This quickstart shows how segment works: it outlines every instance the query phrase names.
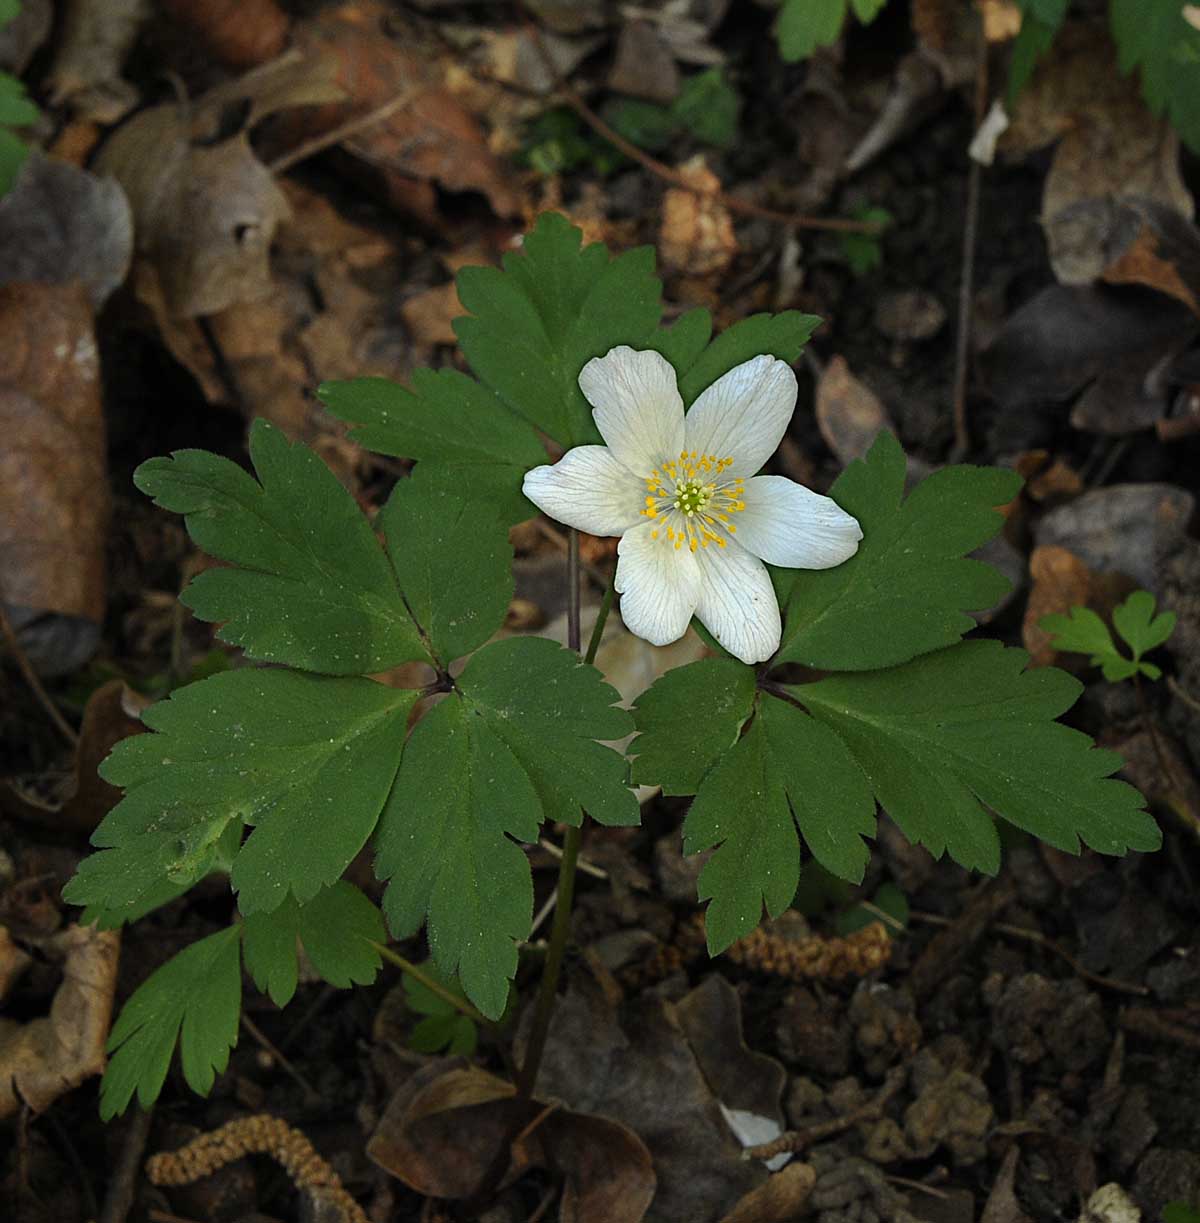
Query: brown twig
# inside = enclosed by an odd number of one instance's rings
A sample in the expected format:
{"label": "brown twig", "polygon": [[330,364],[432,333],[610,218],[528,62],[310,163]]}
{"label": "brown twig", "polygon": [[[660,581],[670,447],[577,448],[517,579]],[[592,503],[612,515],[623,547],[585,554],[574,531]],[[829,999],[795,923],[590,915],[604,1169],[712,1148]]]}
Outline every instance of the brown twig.
{"label": "brown twig", "polygon": [[[961,461],[969,451],[970,443],[966,405],[972,311],[974,295],[974,277],[980,201],[982,164],[971,157],[967,183],[967,194],[962,252],[962,272],[959,292],[953,401],[954,446],[951,456],[953,462]],[[981,28],[977,32],[978,41],[975,104],[975,129],[982,124],[987,108],[988,86],[987,61],[987,43]]]}
{"label": "brown twig", "polygon": [[275,1061],[302,1090],[310,1103],[320,1101],[320,1096],[314,1087],[279,1049],[257,1026],[243,1011],[239,1021],[255,1042],[259,1044],[266,1054]]}
{"label": "brown twig", "polygon": [[1194,697],[1172,676],[1167,676],[1166,682],[1169,689],[1181,702],[1196,712],[1200,714],[1200,702]]}
{"label": "brown twig", "polygon": [[720,189],[705,190],[679,171],[653,157],[624,137],[601,118],[565,79],[554,62],[535,24],[527,16],[526,28],[544,66],[566,102],[595,132],[625,155],[659,178],[698,196],[713,198],[730,211],[797,228],[871,234],[878,233],[882,227],[879,223],[845,218],[824,218],[775,210],[732,196]]}
{"label": "brown twig", "polygon": [[331,129],[303,142],[269,163],[268,168],[272,175],[279,176],[297,164],[385,120],[411,103],[415,95],[413,90],[403,90],[393,98],[364,114],[351,118]]}
{"label": "brown twig", "polygon": [[0,590],[0,630],[7,646],[28,687],[64,739],[73,748],[78,746],[79,736],[62,715],[53,702],[21,646],[7,613],[2,590]]}
{"label": "brown twig", "polygon": [[143,1157],[153,1118],[153,1109],[138,1109],[133,1114],[127,1127],[120,1153],[112,1175],[98,1219],[98,1223],[124,1223],[134,1202]]}
{"label": "brown twig", "polygon": [[878,1093],[869,1101],[841,1117],[793,1131],[788,1131],[769,1143],[743,1149],[742,1160],[757,1159],[769,1159],[784,1153],[799,1153],[815,1143],[843,1132],[861,1121],[878,1119],[889,1100],[900,1090],[907,1078],[907,1066],[898,1066],[891,1069]]}
{"label": "brown twig", "polygon": [[1142,1007],[1133,1007],[1123,1010],[1120,1016],[1120,1026],[1128,1032],[1153,1038],[1167,1040],[1192,1050],[1200,1051],[1200,1031],[1172,1022],[1151,1009]]}
{"label": "brown twig", "polygon": [[[1036,944],[1062,958],[1081,979],[1099,987],[1136,996],[1147,996],[1151,992],[1147,987],[1096,974],[1087,969],[1067,951],[1040,932],[1002,922],[994,922],[989,926],[992,930]],[[910,916],[910,920],[933,926],[946,927],[953,925],[951,920],[935,914],[914,911]]]}

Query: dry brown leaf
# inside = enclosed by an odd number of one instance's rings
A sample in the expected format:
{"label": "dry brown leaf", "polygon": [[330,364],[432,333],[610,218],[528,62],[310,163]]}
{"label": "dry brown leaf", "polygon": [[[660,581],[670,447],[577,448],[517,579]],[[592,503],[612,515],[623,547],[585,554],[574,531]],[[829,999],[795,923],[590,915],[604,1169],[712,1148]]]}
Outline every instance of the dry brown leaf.
{"label": "dry brown leaf", "polygon": [[895,427],[881,401],[869,388],[852,374],[845,359],[838,354],[829,360],[819,379],[816,390],[815,413],[818,427],[824,440],[843,465],[864,457],[880,431],[885,429],[895,432]]}
{"label": "dry brown leaf", "polygon": [[762,1185],[748,1192],[720,1223],[790,1223],[804,1212],[809,1197],[816,1182],[816,1173],[810,1165],[792,1161]]}
{"label": "dry brown leaf", "polygon": [[150,0],[69,0],[54,61],[46,82],[52,103],[58,106],[69,102],[75,114],[106,124],[116,123],[138,103],[137,90],[122,77],[122,67],[142,25],[152,12]]}
{"label": "dry brown leaf", "polygon": [[379,0],[354,0],[324,10],[294,28],[295,41],[311,55],[330,56],[337,65],[337,79],[348,102],[322,106],[276,120],[276,136],[290,146],[316,137],[399,98],[408,98],[407,104],[348,138],[343,146],[373,169],[389,200],[431,223],[439,221],[435,183],[450,191],[477,191],[486,196],[497,215],[518,216],[522,202],[513,184],[511,170],[490,151],[483,126],[442,83],[438,48],[422,45],[422,35],[416,27],[398,31],[399,14]]}
{"label": "dry brown leaf", "polygon": [[32,958],[13,941],[7,927],[0,925],[0,1002],[3,1002],[14,985],[33,962]]}
{"label": "dry brown leaf", "polygon": [[624,23],[618,36],[615,58],[608,76],[608,87],[616,92],[662,104],[671,104],[680,91],[680,75],[671,49],[653,22],[633,18]]}
{"label": "dry brown leaf", "polygon": [[9,814],[63,831],[89,835],[120,799],[122,792],[99,777],[98,767],[120,740],[145,731],[139,714],[151,702],[115,678],[104,684],[89,696],[81,724],[73,771],[54,783],[31,786],[25,780],[0,786],[0,808]]}
{"label": "dry brown leaf", "polygon": [[1114,222],[1106,252],[1108,263],[1100,274],[1100,279],[1113,284],[1136,284],[1151,288],[1175,298],[1200,316],[1200,233],[1192,223],[1174,211],[1153,200],[1123,200],[1115,208]]}
{"label": "dry brown leaf", "polygon": [[49,36],[53,25],[54,11],[52,0],[22,0],[17,16],[0,28],[0,68],[18,77],[23,75],[33,57]]}
{"label": "dry brown leaf", "polygon": [[280,54],[287,41],[290,19],[275,0],[164,0],[163,8],[212,56],[229,68],[244,69],[264,62]]}
{"label": "dry brown leaf", "polygon": [[[367,1153],[376,1163],[425,1196],[459,1200],[473,1194],[508,1134],[515,1116],[513,1086],[458,1058],[437,1060],[413,1074],[394,1096],[367,1145]],[[604,1218],[639,1223],[654,1196],[655,1179],[648,1151],[634,1133],[615,1121],[533,1101],[524,1137],[514,1145],[507,1179],[515,1179],[531,1168],[551,1166],[566,1178],[559,1218],[565,1223],[586,1223]]]}
{"label": "dry brown leaf", "polygon": [[0,199],[0,282],[37,281],[63,285],[78,280],[85,284],[96,309],[125,281],[133,251],[133,219],[128,201],[117,182],[99,177],[34,149],[26,159],[11,190]]}
{"label": "dry brown leaf", "polygon": [[44,1110],[60,1096],[103,1070],[115,989],[120,939],[120,931],[101,931],[95,927],[72,926],[38,943],[42,953],[62,963],[63,980],[54,996],[48,1015],[21,1023],[0,1017],[0,1119],[11,1116],[26,1104],[36,1113]]}
{"label": "dry brown leaf", "polygon": [[105,434],[91,305],[82,285],[12,284],[0,287],[0,479],[0,574],[9,615],[34,666],[48,674],[65,673],[84,663],[96,647],[105,608],[105,545],[109,510]]}
{"label": "dry brown leaf", "polygon": [[407,299],[400,307],[400,313],[415,342],[428,350],[437,345],[453,345],[457,343],[457,337],[452,326],[452,321],[466,312],[459,299],[454,281],[424,290]]}
{"label": "dry brown leaf", "polygon": [[691,276],[709,276],[723,271],[732,261],[738,250],[730,212],[714,193],[720,190],[720,180],[707,166],[702,154],[677,167],[680,173],[696,190],[673,187],[664,192],[659,240],[659,252],[664,265],[671,270]]}

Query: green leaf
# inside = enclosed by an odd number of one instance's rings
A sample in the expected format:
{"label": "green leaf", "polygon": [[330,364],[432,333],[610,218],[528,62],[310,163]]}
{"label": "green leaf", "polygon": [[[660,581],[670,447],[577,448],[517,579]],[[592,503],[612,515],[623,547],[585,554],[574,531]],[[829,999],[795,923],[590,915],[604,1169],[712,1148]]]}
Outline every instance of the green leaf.
{"label": "green leaf", "polygon": [[255,826],[232,862],[232,882],[243,914],[273,910],[291,894],[303,904],[338,879],[369,837],[396,775],[409,713],[418,694],[359,679],[320,678],[287,671],[248,669],[221,674],[180,689],[145,712],[144,721],[158,733],[123,739],[101,767],[102,777],[128,792],[97,828],[91,842],[102,851],[86,859],[63,893],[68,902],[101,907],[118,917],[131,915],[145,896],[156,896],[164,880],[192,884],[215,867],[230,824]]}
{"label": "green leaf", "polygon": [[203,551],[239,567],[207,569],[189,585],[182,598],[201,620],[225,622],[218,635],[258,659],[339,675],[379,672],[406,661],[428,659],[427,652],[402,600],[393,572],[368,523],[349,494],[316,455],[302,445],[290,445],[281,432],[259,419],[250,432],[250,453],[261,484],[234,463],[205,451],[187,450],[143,463],[134,474],[135,484],[161,507],[184,514],[190,536]]}
{"label": "green leaf", "polygon": [[776,26],[776,35],[781,56],[786,61],[792,62],[810,57],[819,46],[832,45],[840,35],[847,11],[847,0],[783,0]]}
{"label": "green leaf", "polygon": [[694,364],[708,344],[712,333],[712,317],[704,307],[697,307],[687,312],[669,327],[661,328],[653,338],[647,342],[647,347],[656,350],[672,364],[679,376]]}
{"label": "green leaf", "polygon": [[678,130],[678,120],[672,110],[659,104],[638,99],[620,97],[611,100],[603,109],[603,117],[618,134],[640,148],[653,152],[662,151],[670,145]]}
{"label": "green leaf", "polygon": [[[419,1052],[445,1052],[451,1055],[471,1055],[476,1048],[478,1035],[476,1025],[470,1018],[409,974],[404,975],[403,984],[409,1009],[425,1017],[415,1026],[408,1042],[409,1047]],[[432,960],[420,966],[423,972],[436,980],[459,998],[466,998],[455,980],[440,973]]]}
{"label": "green leaf", "polygon": [[479,488],[482,482],[496,502],[496,514],[510,524],[532,516],[535,510],[520,491],[525,471],[546,461],[546,452],[531,426],[514,413],[494,392],[458,371],[418,369],[413,373],[411,391],[383,377],[323,383],[317,394],[331,415],[357,426],[348,436],[376,453],[412,459],[424,465],[445,469],[464,488]]}
{"label": "green leaf", "polygon": [[[893,883],[884,883],[870,900],[872,905],[883,912],[901,927],[906,927],[909,919],[910,908],[906,895]],[[881,919],[878,914],[861,903],[838,914],[836,928],[839,935],[846,937]],[[896,927],[884,922],[885,929],[893,936]]]}
{"label": "green leaf", "polygon": [[761,313],[744,318],[718,335],[686,370],[676,370],[680,373],[679,389],[686,408],[690,407],[700,393],[728,371],[757,355],[769,354],[790,364],[798,359],[809,339],[822,320],[818,317],[794,311],[785,311],[778,314]]}
{"label": "green leaf", "polygon": [[0,129],[0,196],[7,194],[14,186],[30,151],[29,146],[9,131]]}
{"label": "green leaf", "polygon": [[736,140],[741,104],[741,98],[725,78],[723,70],[719,67],[713,67],[687,78],[671,108],[671,113],[677,123],[700,142],[722,148],[729,148]]}
{"label": "green leaf", "polygon": [[124,1112],[136,1091],[142,1109],[151,1107],[161,1090],[178,1038],[185,1080],[194,1091],[207,1096],[217,1073],[226,1070],[230,1049],[236,1044],[241,1003],[240,928],[235,925],[207,937],[184,949],[151,975],[128,1000],[110,1034],[107,1049],[112,1054],[101,1085],[100,1115],[105,1122]]}
{"label": "green leaf", "polygon": [[407,608],[422,627],[433,655],[445,665],[479,647],[502,625],[513,594],[512,550],[504,523],[496,516],[493,502],[476,496],[471,488],[457,487],[455,481],[410,479],[398,482],[378,521],[387,541],[388,551]]}
{"label": "green leaf", "polygon": [[712,899],[705,916],[710,954],[717,954],[758,925],[764,903],[773,918],[791,903],[799,882],[800,852],[797,825],[815,859],[831,873],[857,882],[862,876],[870,852],[860,837],[874,835],[876,806],[864,775],[840,739],[825,726],[791,704],[775,698],[764,699],[747,732],[704,778],[683,826],[685,852],[691,853],[718,846],[699,878],[699,899]]}
{"label": "green leaf", "polygon": [[537,836],[541,808],[529,777],[486,719],[475,717],[461,698],[452,693],[419,721],[406,746],[400,772],[377,831],[377,875],[390,881],[382,905],[393,933],[402,938],[412,935],[427,917],[430,949],[442,973],[457,974],[469,999],[490,1019],[502,1014],[517,961],[516,942],[529,936],[533,896],[528,861],[514,839],[532,843]]}
{"label": "green leaf", "polygon": [[630,827],[639,823],[640,811],[634,794],[625,783],[626,765],[623,755],[597,741],[622,740],[635,730],[633,715],[615,705],[621,698],[594,667],[583,663],[577,655],[544,638],[518,637],[495,643],[473,657],[457,684],[474,716],[485,720],[527,772],[542,806],[541,820],[579,825],[581,808],[601,824]]}
{"label": "green leaf", "polygon": [[[17,78],[6,72],[0,72],[0,124],[13,127],[27,126],[37,122],[40,117],[40,109],[27,98],[25,85]],[[0,25],[5,24],[0,16]]]}
{"label": "green leaf", "polygon": [[1117,47],[1120,71],[1127,72],[1140,68],[1143,93],[1154,114],[1166,113],[1176,130],[1193,151],[1200,151],[1200,32],[1184,17],[1184,5],[1175,0],[1110,0],[1110,23]]}
{"label": "green leaf", "polygon": [[7,25],[17,17],[21,11],[21,0],[0,0],[0,27]]}
{"label": "green leaf", "polygon": [[1000,865],[1000,850],[995,824],[983,807],[1067,853],[1079,851],[1080,841],[1103,854],[1157,850],[1162,838],[1137,789],[1110,777],[1123,763],[1115,753],[1096,749],[1087,736],[1053,721],[1075,702],[1082,686],[1057,668],[1025,669],[1026,653],[983,640],[963,643],[882,672],[837,676],[788,691],[842,739],[869,779],[878,801],[914,843],[924,844],[935,856],[947,851],[964,866],[995,874]]}
{"label": "green leaf", "polygon": [[736,742],[739,730],[753,708],[756,678],[754,669],[732,659],[707,659],[669,670],[638,698],[634,711],[639,734],[629,749],[635,756],[632,775],[636,784],[659,785],[665,795],[695,794],[709,768]]}
{"label": "green leaf", "polygon": [[791,661],[822,669],[860,671],[890,666],[954,643],[976,625],[967,612],[991,607],[1009,588],[1009,581],[988,564],[965,557],[997,533],[1004,521],[995,508],[1011,500],[1021,485],[1020,477],[1007,470],[954,465],[931,474],[904,499],[906,459],[896,438],[886,431],[878,436],[865,460],[853,462],[833,486],[830,496],[860,522],[865,537],[856,555],[842,565],[822,571],[796,571],[777,661]]}
{"label": "green leaf", "polygon": [[[844,233],[838,237],[847,262],[855,276],[862,276],[880,266],[883,259],[881,231],[873,233]],[[888,210],[880,207],[864,206],[853,211],[853,219],[874,223],[882,227],[890,226],[895,220]]]}
{"label": "green leaf", "polygon": [[1042,20],[1030,10],[1024,14],[1019,34],[1013,43],[1005,101],[1010,112],[1015,107],[1019,98],[1032,76],[1038,62],[1051,47],[1061,22],[1050,23]]}
{"label": "green leaf", "polygon": [[360,890],[342,879],[323,890],[303,906],[290,897],[273,912],[251,914],[243,922],[245,962],[258,988],[268,994],[279,1008],[285,1006],[295,993],[298,976],[297,940],[302,944],[316,973],[335,988],[348,988],[354,984],[371,984],[382,963],[372,943],[383,942],[387,934],[379,911]]}
{"label": "green leaf", "polygon": [[1080,606],[1071,608],[1068,616],[1056,613],[1043,616],[1039,621],[1039,629],[1051,635],[1051,643],[1057,650],[1090,654],[1094,656],[1093,664],[1098,665],[1105,656],[1120,657],[1107,626],[1098,614],[1089,608]]}
{"label": "green leaf", "polygon": [[1162,1218],[1164,1223],[1200,1223],[1200,1211],[1192,1208],[1186,1201],[1176,1200],[1164,1205]]}
{"label": "green leaf", "polygon": [[471,315],[453,322],[463,351],[475,374],[516,412],[566,448],[600,441],[589,407],[577,383],[585,362],[622,343],[641,348],[656,329],[662,310],[660,281],[653,275],[653,248],[640,248],[611,259],[601,243],[581,248],[582,233],[559,214],[545,213],[525,240],[523,253],[505,255],[502,268],[463,267],[457,279],[460,300]]}
{"label": "green leaf", "polygon": [[1165,643],[1173,632],[1177,619],[1174,612],[1166,612],[1155,616],[1155,600],[1153,595],[1143,589],[1130,593],[1126,601],[1113,610],[1113,625],[1132,650],[1135,661],[1140,661],[1142,655]]}
{"label": "green leaf", "polygon": [[383,906],[394,934],[407,938],[427,919],[430,950],[443,974],[457,975],[468,998],[490,1019],[502,1014],[516,963],[516,942],[528,936],[532,912],[532,888],[527,858],[514,840],[532,843],[544,818],[579,823],[581,806],[603,823],[637,823],[637,802],[624,783],[624,758],[594,740],[624,738],[633,728],[630,715],[612,705],[619,698],[594,669],[551,641],[535,638],[513,638],[487,646],[473,656],[452,693],[425,716],[411,735],[376,838],[378,876],[390,880]]}
{"label": "green leaf", "polygon": [[888,0],[850,0],[851,7],[855,15],[861,23],[868,24],[873,21],[885,5]]}

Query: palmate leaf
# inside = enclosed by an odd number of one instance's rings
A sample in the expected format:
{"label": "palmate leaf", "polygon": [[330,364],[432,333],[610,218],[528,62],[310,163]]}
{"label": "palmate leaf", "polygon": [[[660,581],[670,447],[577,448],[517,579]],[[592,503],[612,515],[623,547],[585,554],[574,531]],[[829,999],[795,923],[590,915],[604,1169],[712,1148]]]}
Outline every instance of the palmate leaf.
{"label": "palmate leaf", "polygon": [[1116,683],[1141,673],[1153,680],[1161,678],[1161,670],[1154,664],[1143,661],[1143,654],[1161,645],[1170,637],[1176,622],[1175,612],[1166,612],[1155,616],[1155,599],[1148,591],[1134,591],[1113,613],[1112,618],[1117,631],[1132,651],[1132,659],[1121,653],[1104,622],[1095,611],[1083,606],[1072,607],[1068,614],[1050,614],[1039,619],[1039,628],[1052,635],[1052,644],[1057,650],[1087,654],[1092,665],[1101,668],[1105,679]]}
{"label": "palmate leaf", "polygon": [[1112,33],[1117,46],[1120,71],[1127,73],[1139,68],[1144,96],[1154,114],[1166,112],[1172,124],[1193,151],[1200,151],[1200,31],[1184,15],[1184,5],[1173,0],[1110,0],[1109,10]]}
{"label": "palmate leaf", "polygon": [[402,599],[394,574],[365,517],[323,462],[306,447],[290,444],[281,432],[259,419],[250,432],[250,453],[259,481],[232,462],[205,451],[183,449],[170,458],[149,459],[136,470],[134,482],[160,506],[185,515],[190,537],[206,552],[237,567],[209,569],[196,577],[182,598],[201,620],[225,622],[218,635],[258,659],[336,675],[376,673],[406,661],[428,659],[428,653]]}
{"label": "palmate leaf", "polygon": [[303,904],[338,879],[371,834],[396,774],[408,715],[419,694],[358,679],[316,677],[282,670],[243,670],[216,675],[183,688],[147,710],[143,720],[156,734],[135,736],[120,742],[101,768],[102,777],[128,792],[92,835],[99,852],[84,860],[63,897],[119,920],[163,886],[163,881],[194,882],[214,867],[214,853],[231,824],[249,823],[255,829],[232,859],[232,880],[243,913],[271,911],[291,896]]}
{"label": "palmate leaf", "polygon": [[1166,642],[1173,631],[1177,620],[1176,613],[1169,611],[1155,615],[1155,598],[1148,591],[1140,590],[1131,593],[1126,600],[1113,610],[1113,623],[1118,632],[1131,649],[1135,660],[1140,662],[1142,655]]}
{"label": "palmate leaf", "polygon": [[1137,790],[1111,776],[1122,764],[1118,755],[1095,748],[1088,737],[1055,721],[1076,699],[1082,686],[1053,667],[1026,671],[1027,654],[992,641],[962,642],[889,669],[840,675],[810,684],[781,689],[770,681],[755,694],[755,670],[730,660],[707,660],[668,674],[637,701],[638,735],[630,749],[639,783],[668,782],[672,793],[697,793],[683,826],[687,852],[716,848],[699,879],[700,898],[710,900],[706,921],[710,951],[719,951],[757,925],[764,905],[772,916],[792,901],[800,859],[799,832],[809,853],[827,872],[852,882],[861,880],[877,801],[911,839],[938,855],[947,852],[966,867],[994,873],[999,867],[1000,844],[991,812],[1057,847],[1077,853],[1081,843],[1109,854],[1158,849],[1161,837]]}
{"label": "palmate leaf", "polygon": [[1074,703],[1082,689],[1077,680],[1053,667],[1025,671],[1028,655],[990,640],[964,642],[895,668],[868,674],[837,676],[788,691],[844,741],[870,781],[877,799],[910,839],[938,855],[946,851],[964,866],[995,874],[1000,864],[1000,843],[988,807],[1010,823],[1067,852],[1078,853],[1081,842],[1102,853],[1158,850],[1162,838],[1137,789],[1111,776],[1123,763],[1117,754],[1095,748],[1088,736],[1053,721]]}
{"label": "palmate leaf", "polygon": [[532,426],[513,412],[493,391],[458,371],[420,369],[413,373],[411,391],[385,378],[365,378],[322,384],[317,394],[332,415],[356,426],[349,436],[373,452],[418,460],[418,473],[425,478],[428,468],[437,468],[441,479],[478,492],[487,489],[496,516],[511,524],[531,517],[536,511],[520,491],[525,471],[546,461],[546,453]]}
{"label": "palmate leaf", "polygon": [[297,940],[303,946],[315,971],[327,982],[337,988],[348,988],[355,984],[371,984],[382,963],[372,943],[384,942],[386,934],[381,913],[361,891],[343,880],[324,889],[302,906],[290,897],[272,912],[250,914],[243,923],[244,961],[258,988],[269,994],[277,1006],[284,1007],[295,993],[298,979]]}
{"label": "palmate leaf", "polygon": [[112,1055],[101,1084],[100,1116],[106,1121],[123,1112],[136,1092],[142,1108],[150,1108],[161,1089],[178,1039],[184,1076],[193,1091],[207,1096],[216,1074],[226,1068],[230,1050],[237,1042],[241,997],[240,929],[235,925],[191,944],[151,975],[128,1000],[110,1034],[107,1047]]}
{"label": "palmate leaf", "polygon": [[1020,476],[1005,469],[952,466],[933,473],[904,498],[906,465],[903,450],[891,433],[881,433],[865,459],[849,465],[829,494],[860,523],[865,536],[855,557],[832,569],[797,571],[791,579],[781,646],[776,658],[823,669],[859,671],[891,666],[952,644],[976,625],[967,612],[991,607],[1009,588],[1008,580],[991,566],[965,556],[997,533],[1004,521],[995,508],[1011,500],[1021,486]]}
{"label": "palmate leaf", "polygon": [[558,213],[544,213],[525,239],[522,253],[505,255],[502,268],[464,267],[457,276],[458,296],[470,315],[453,320],[460,345],[474,373],[515,412],[566,448],[601,440],[577,381],[585,362],[623,343],[639,349],[654,331],[662,314],[661,284],[653,272],[653,248],[638,248],[611,259],[603,244],[581,247],[582,233]]}
{"label": "palmate leaf", "polygon": [[543,639],[514,638],[485,647],[471,660],[452,693],[425,716],[412,733],[376,837],[378,876],[389,881],[383,907],[395,935],[410,936],[427,918],[429,945],[441,972],[457,976],[470,1001],[492,1019],[502,1014],[517,960],[516,942],[528,936],[532,913],[532,887],[528,862],[516,841],[534,842],[543,818],[578,820],[579,804],[608,822],[636,823],[638,806],[624,784],[624,759],[593,740],[620,738],[632,729],[632,718],[613,706],[618,694],[573,654]]}

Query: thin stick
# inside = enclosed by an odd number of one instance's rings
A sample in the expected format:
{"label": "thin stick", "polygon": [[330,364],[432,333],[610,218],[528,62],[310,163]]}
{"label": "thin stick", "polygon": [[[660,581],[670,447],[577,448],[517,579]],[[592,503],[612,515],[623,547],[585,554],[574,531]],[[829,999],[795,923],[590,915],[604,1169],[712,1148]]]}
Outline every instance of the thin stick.
{"label": "thin stick", "polygon": [[13,658],[27,685],[58,731],[71,747],[78,747],[79,736],[62,715],[44,687],[21,646],[7,613],[2,591],[0,591],[0,631]]}
{"label": "thin stick", "polygon": [[145,1110],[139,1108],[133,1113],[126,1131],[119,1156],[106,1192],[104,1203],[98,1217],[98,1223],[124,1223],[133,1205],[142,1159],[148,1139],[153,1117],[153,1109]]}
{"label": "thin stick", "polygon": [[527,18],[526,24],[529,35],[556,87],[567,103],[594,131],[628,157],[659,178],[700,197],[714,198],[730,211],[798,228],[857,233],[878,233],[882,227],[878,222],[856,220],[845,218],[824,218],[803,214],[788,213],[764,207],[728,194],[721,189],[705,190],[681,173],[650,155],[624,137],[596,114],[560,73],[533,22]]}
{"label": "thin stick", "polygon": [[243,1011],[240,1021],[252,1038],[301,1088],[310,1102],[319,1101],[320,1095],[288,1058],[284,1055]]}
{"label": "thin stick", "polygon": [[413,90],[404,90],[393,98],[370,111],[350,119],[337,126],[302,143],[268,164],[268,169],[272,175],[277,176],[284,173],[295,165],[385,120],[409,104],[415,95]]}
{"label": "thin stick", "polygon": [[[580,856],[577,862],[577,869],[584,873],[601,880],[608,880],[609,876],[608,872]],[[539,846],[560,862],[564,851],[547,838],[539,838]],[[54,877],[48,874],[48,878]]]}
{"label": "thin stick", "polygon": [[[974,295],[974,277],[981,189],[982,165],[972,157],[968,174],[966,209],[962,253],[962,270],[958,306],[958,323],[956,340],[953,415],[955,442],[951,457],[953,461],[961,461],[969,451],[970,445],[966,405],[972,311]],[[988,83],[987,76],[987,42],[979,28],[975,104],[975,126],[977,130],[983,121],[987,106]]]}
{"label": "thin stick", "polygon": [[[566,537],[543,518],[539,517],[535,520],[535,527],[541,535],[566,555],[569,549],[569,544]],[[606,574],[597,566],[586,560],[580,560],[582,571],[600,587],[606,589],[608,582]]]}
{"label": "thin stick", "polygon": [[1183,703],[1196,712],[1200,714],[1200,702],[1194,697],[1172,676],[1167,676],[1166,682],[1172,693]]}
{"label": "thin stick", "polygon": [[380,955],[417,981],[438,997],[478,1024],[492,1029],[496,1027],[495,1023],[482,1014],[466,999],[460,998],[411,962],[388,947],[372,940],[368,940]]}
{"label": "thin stick", "polygon": [[610,578],[603,597],[592,632],[584,661],[589,665],[593,663],[598,652],[607,620],[613,605],[615,594],[615,568]]}

